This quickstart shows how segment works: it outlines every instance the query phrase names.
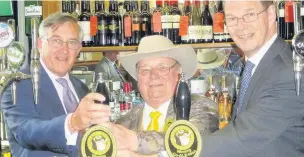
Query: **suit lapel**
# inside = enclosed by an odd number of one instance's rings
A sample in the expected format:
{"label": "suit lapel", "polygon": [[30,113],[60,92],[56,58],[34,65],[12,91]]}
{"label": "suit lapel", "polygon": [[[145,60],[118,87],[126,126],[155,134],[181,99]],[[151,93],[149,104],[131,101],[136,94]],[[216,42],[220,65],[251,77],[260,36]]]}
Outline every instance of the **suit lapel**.
{"label": "suit lapel", "polygon": [[[46,72],[44,68],[41,67],[40,82],[40,87],[44,86],[42,87],[44,88],[40,88],[40,93],[42,94],[38,97],[40,98],[39,101],[40,101],[39,104],[44,103],[46,103],[42,101],[46,101],[50,98],[48,97],[52,97],[53,100],[52,101],[51,107],[46,107],[50,109],[51,109],[56,116],[64,115],[65,113],[64,108],[63,110],[63,105],[62,105],[56,90],[52,82],[52,81]],[[55,92],[57,96],[52,96]],[[42,90],[45,89],[47,90]]]}
{"label": "suit lapel", "polygon": [[273,64],[273,59],[281,52],[285,45],[285,41],[280,38],[276,38],[276,39],[269,49],[268,50],[262,59],[259,63],[252,77],[245,95],[244,100],[244,105],[241,110],[244,111],[246,108],[249,100],[251,96],[253,91],[257,84],[259,80],[266,72],[270,70],[271,66],[272,62]]}
{"label": "suit lapel", "polygon": [[75,77],[71,75],[69,75],[69,77],[71,81],[71,82],[73,85],[77,95],[79,99],[79,103],[83,97],[88,93],[88,90],[83,89],[83,88],[80,83],[77,82]]}

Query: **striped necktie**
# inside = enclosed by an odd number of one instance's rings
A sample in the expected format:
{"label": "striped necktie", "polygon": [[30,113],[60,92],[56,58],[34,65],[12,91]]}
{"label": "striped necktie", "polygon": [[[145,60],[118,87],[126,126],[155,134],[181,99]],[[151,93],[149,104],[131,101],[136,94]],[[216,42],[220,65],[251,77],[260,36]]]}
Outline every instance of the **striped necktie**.
{"label": "striped necktie", "polygon": [[76,108],[78,103],[77,102],[76,98],[73,93],[71,89],[69,88],[67,80],[64,78],[57,78],[56,80],[58,83],[62,85],[63,89],[63,102],[66,109],[67,114],[70,113],[74,112]]}

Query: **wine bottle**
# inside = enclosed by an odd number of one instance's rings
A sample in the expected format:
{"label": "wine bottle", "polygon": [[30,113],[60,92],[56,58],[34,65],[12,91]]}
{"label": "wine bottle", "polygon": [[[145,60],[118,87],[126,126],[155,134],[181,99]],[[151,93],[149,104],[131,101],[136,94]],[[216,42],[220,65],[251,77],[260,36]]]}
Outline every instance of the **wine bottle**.
{"label": "wine bottle", "polygon": [[279,4],[279,9],[278,24],[278,33],[280,37],[285,38],[285,2],[283,1],[282,0]]}
{"label": "wine bottle", "polygon": [[172,42],[172,30],[173,32],[172,23],[173,25],[172,20],[171,10],[169,4],[169,0],[165,0],[164,5],[164,7],[162,9],[162,13],[161,18],[162,28],[163,36],[164,36],[171,40]]}
{"label": "wine bottle", "polygon": [[120,18],[118,14],[118,6],[116,1],[115,0],[111,0],[110,3],[108,19],[109,29],[108,41],[109,45],[114,46],[118,46],[120,44],[119,39],[120,39],[119,28]]}
{"label": "wine bottle", "polygon": [[290,0],[285,2],[285,39],[288,40],[292,39],[294,34],[294,23],[293,8],[293,4],[294,2]]}
{"label": "wine bottle", "polygon": [[91,46],[92,42],[90,32],[90,3],[87,1],[81,1],[81,13],[79,17],[79,25],[81,26],[83,33],[84,36],[83,37],[82,46],[85,47]]}
{"label": "wine bottle", "polygon": [[71,13],[71,0],[67,0],[66,3],[66,11],[69,13]]}
{"label": "wine bottle", "polygon": [[198,0],[193,0],[193,4],[192,2],[193,8],[192,6],[193,10],[190,19],[189,33],[189,37],[191,41],[191,43],[201,43],[202,41],[202,20],[201,16],[200,1]]}
{"label": "wine bottle", "polygon": [[142,1],[141,14],[141,33],[142,31],[141,36],[142,37],[148,36],[152,34],[152,30],[151,25],[152,27],[152,22],[151,20],[152,16],[150,12],[150,10],[149,1],[147,0],[146,1]]}
{"label": "wine bottle", "polygon": [[175,100],[176,116],[176,120],[189,120],[190,111],[191,105],[191,100],[190,91],[187,83],[185,78],[185,74],[183,72],[181,75],[181,78],[179,82],[177,87],[174,102]]}
{"label": "wine bottle", "polygon": [[132,19],[131,2],[129,1],[125,1],[125,4],[126,12],[123,17],[124,31],[124,45],[126,45],[127,46],[132,44],[132,40],[131,42],[132,36]]}
{"label": "wine bottle", "polygon": [[132,7],[132,45],[138,45],[141,38],[141,30],[140,26],[141,16],[138,9],[138,1],[132,1],[131,5]]}
{"label": "wine bottle", "polygon": [[180,44],[181,42],[181,36],[179,34],[180,18],[181,12],[178,7],[178,1],[176,0],[171,0],[172,10],[171,8],[172,21],[173,25],[171,26],[173,27],[172,32],[172,42],[175,44]]}
{"label": "wine bottle", "polygon": [[68,12],[67,7],[67,2],[68,1],[64,0],[62,2],[62,12],[64,13]]}
{"label": "wine bottle", "polygon": [[[184,4],[183,18],[187,18],[189,20],[187,21],[188,20],[182,21],[179,22],[189,22],[184,24],[184,25],[188,26],[186,33],[186,35],[182,35],[181,38],[182,45],[183,44],[187,44],[191,43],[190,39],[189,38],[189,25],[190,21],[189,23],[190,19],[189,21],[191,15],[191,11],[190,0],[186,0]],[[180,25],[183,25],[183,23],[180,23]]]}
{"label": "wine bottle", "polygon": [[213,32],[214,42],[224,42],[224,13],[223,8],[222,1],[220,1],[219,0],[218,5],[215,10],[215,12],[213,16]]}
{"label": "wine bottle", "polygon": [[300,16],[301,16],[300,19],[301,23],[301,27],[300,30],[303,30],[304,28],[304,1],[301,1],[301,5]]}
{"label": "wine bottle", "polygon": [[155,10],[153,11],[152,18],[152,31],[154,35],[162,35],[162,24],[161,20],[162,8],[162,0],[156,0],[156,6],[157,6]]}
{"label": "wine bottle", "polygon": [[107,17],[107,13],[105,11],[104,1],[95,1],[95,8],[97,19],[97,31],[95,36],[94,37],[94,41],[97,47],[98,46],[106,46],[108,44],[107,41],[108,28]]}
{"label": "wine bottle", "polygon": [[213,42],[213,20],[210,13],[209,8],[209,1],[207,0],[204,1],[204,6],[205,8],[203,12],[202,13],[202,17],[201,15],[202,21],[202,32],[203,40],[201,40],[205,43],[209,43]]}

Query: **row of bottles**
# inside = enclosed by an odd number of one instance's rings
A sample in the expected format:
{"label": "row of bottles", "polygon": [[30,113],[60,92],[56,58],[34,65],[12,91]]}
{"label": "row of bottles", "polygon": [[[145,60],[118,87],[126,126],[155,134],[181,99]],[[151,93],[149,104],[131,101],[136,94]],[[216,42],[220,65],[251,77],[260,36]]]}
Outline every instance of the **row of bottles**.
{"label": "row of bottles", "polygon": [[[278,35],[284,39],[289,40],[290,40],[293,38],[294,34],[294,17],[293,6],[294,2],[290,0],[286,1],[283,1],[283,0],[278,3],[279,12],[278,13]],[[302,26],[301,30],[303,28]],[[302,13],[302,8],[301,11]],[[302,3],[303,5],[303,2]]]}
{"label": "row of bottles", "polygon": [[137,106],[138,105],[143,105],[144,102],[139,93],[135,93],[135,92],[132,88],[132,83],[130,82],[126,82],[121,85],[120,81],[105,80],[105,78],[102,73],[98,73],[98,75],[96,81],[93,81],[90,87],[89,86],[90,90],[101,94],[105,96],[106,100],[102,103],[107,104],[111,107],[111,120],[115,121],[115,120],[119,119],[119,117],[128,113],[132,108]]}
{"label": "row of bottles", "polygon": [[223,75],[221,77],[221,91],[217,91],[214,84],[213,80],[213,76],[209,76],[209,82],[210,84],[209,88],[205,94],[205,96],[212,100],[218,104],[219,124],[219,129],[221,129],[225,127],[231,120],[232,110],[236,100],[236,96],[238,93],[238,89],[236,86],[235,90],[236,90],[234,94],[230,94],[228,89],[227,82],[227,76]]}
{"label": "row of bottles", "polygon": [[95,13],[91,13],[90,5],[90,1],[81,1],[81,14],[80,11],[78,1],[66,1],[62,2],[63,7],[62,11],[71,13],[78,17],[79,21],[84,33],[83,46],[117,46],[138,45],[141,38],[150,35],[164,35],[174,43],[177,44],[202,43],[221,42],[230,42],[232,40],[224,24],[224,14],[222,1],[217,1],[214,7],[214,14],[212,15],[209,8],[209,1],[205,0],[203,6],[201,5],[200,0],[193,0],[192,5],[189,0],[185,0],[183,8],[179,6],[178,0],[156,0],[156,7],[150,12],[150,2],[147,0],[137,1],[129,0],[125,0],[124,3],[119,3],[114,0],[109,0],[109,8],[105,8],[105,2],[103,1],[95,0]]}

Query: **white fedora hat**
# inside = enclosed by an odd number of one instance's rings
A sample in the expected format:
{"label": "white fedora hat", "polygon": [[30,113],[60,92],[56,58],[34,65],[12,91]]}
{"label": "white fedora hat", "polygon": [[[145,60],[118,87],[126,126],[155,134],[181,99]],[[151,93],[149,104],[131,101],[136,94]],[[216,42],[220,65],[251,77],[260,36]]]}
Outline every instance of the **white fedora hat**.
{"label": "white fedora hat", "polygon": [[174,45],[170,40],[163,36],[159,35],[152,35],[154,36],[149,36],[142,38],[139,44],[137,52],[133,53],[125,54],[121,53],[118,57],[121,63],[126,70],[133,78],[137,80],[137,75],[136,64],[140,61],[144,59],[158,57],[166,57],[171,58],[177,61],[181,64],[182,72],[186,73],[185,74],[186,79],[188,79],[192,77],[196,71],[197,69],[197,62],[196,55],[194,49],[190,46],[174,46]]}
{"label": "white fedora hat", "polygon": [[210,69],[215,68],[222,65],[224,62],[226,57],[225,56],[224,52],[221,52],[221,50],[207,49],[199,49],[197,52],[197,57],[198,67],[196,68],[201,69]]}

